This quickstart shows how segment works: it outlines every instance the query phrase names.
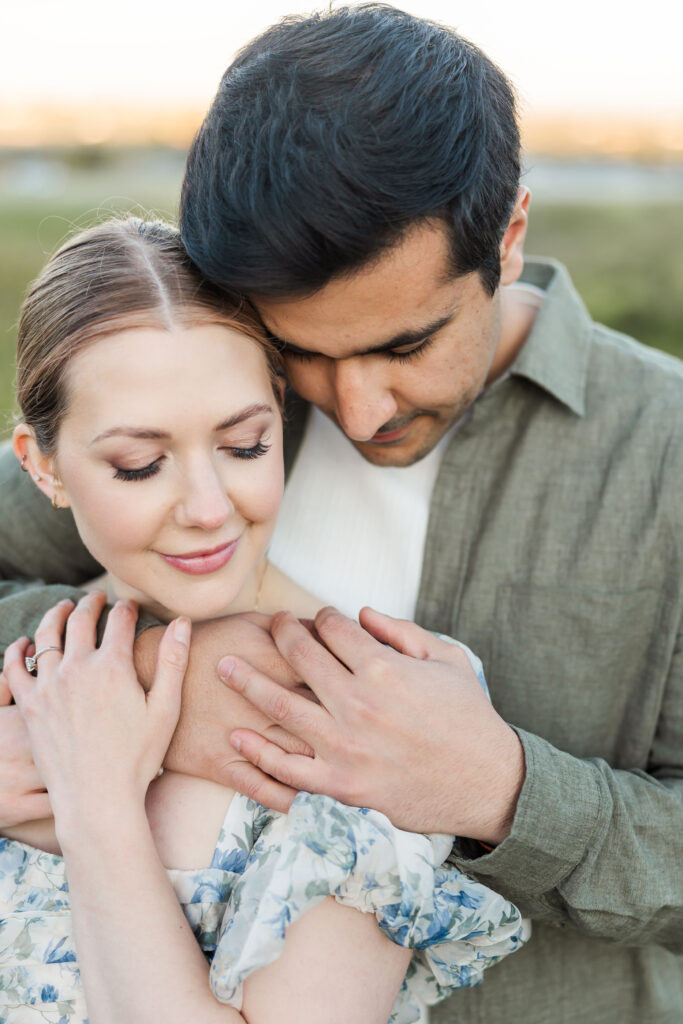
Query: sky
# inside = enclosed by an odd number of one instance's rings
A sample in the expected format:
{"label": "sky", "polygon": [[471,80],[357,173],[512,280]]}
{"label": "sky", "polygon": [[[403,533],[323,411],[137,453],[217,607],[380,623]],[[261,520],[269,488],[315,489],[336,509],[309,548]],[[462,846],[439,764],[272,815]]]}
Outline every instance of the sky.
{"label": "sky", "polygon": [[[208,107],[221,74],[236,50],[247,40],[284,14],[310,11],[317,5],[291,0],[121,0],[0,0],[0,106],[99,103]],[[672,0],[649,0],[648,4],[626,0],[571,0],[556,4],[548,0],[422,0],[418,3],[408,0],[395,6],[449,24],[483,48],[513,79],[525,110],[532,114],[554,113],[683,116],[683,83],[679,51],[683,28],[683,5]]]}

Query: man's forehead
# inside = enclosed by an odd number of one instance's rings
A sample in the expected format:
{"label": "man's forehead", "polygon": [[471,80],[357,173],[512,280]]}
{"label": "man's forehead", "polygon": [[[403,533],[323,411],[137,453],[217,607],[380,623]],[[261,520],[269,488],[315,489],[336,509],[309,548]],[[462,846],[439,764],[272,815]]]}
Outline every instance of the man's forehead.
{"label": "man's forehead", "polygon": [[472,274],[454,278],[449,272],[449,251],[444,231],[422,226],[421,230],[408,237],[380,260],[349,275],[334,279],[322,288],[307,296],[291,298],[281,297],[253,296],[253,301],[273,338],[293,349],[318,352],[336,357],[394,348],[410,344],[439,329],[452,318],[461,302],[465,301]]}

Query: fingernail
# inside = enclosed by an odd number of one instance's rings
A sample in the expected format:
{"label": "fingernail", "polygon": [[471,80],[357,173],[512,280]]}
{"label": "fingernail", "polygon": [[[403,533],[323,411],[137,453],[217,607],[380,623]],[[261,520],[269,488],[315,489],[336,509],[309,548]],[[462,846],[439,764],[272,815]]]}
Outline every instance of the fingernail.
{"label": "fingernail", "polygon": [[183,616],[176,619],[173,626],[173,635],[176,640],[186,646],[190,645],[191,625],[190,620]]}
{"label": "fingernail", "polygon": [[242,742],[240,736],[230,736],[230,742],[233,747],[236,751],[241,752],[242,746]]}
{"label": "fingernail", "polygon": [[235,667],[235,663],[233,659],[227,657],[220,660],[218,667],[218,672],[221,679],[225,681],[230,678]]}
{"label": "fingernail", "polygon": [[57,603],[59,607],[64,607],[69,605],[73,605],[73,601],[72,600],[67,598],[68,599],[63,599]]}

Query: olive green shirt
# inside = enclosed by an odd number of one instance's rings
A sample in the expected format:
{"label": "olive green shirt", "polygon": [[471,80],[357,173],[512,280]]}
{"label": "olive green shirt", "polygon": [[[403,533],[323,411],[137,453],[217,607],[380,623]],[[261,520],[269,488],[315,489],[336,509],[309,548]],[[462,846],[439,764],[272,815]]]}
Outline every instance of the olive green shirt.
{"label": "olive green shirt", "polygon": [[[636,1024],[683,1021],[683,906],[683,368],[679,362],[592,323],[563,269],[554,263],[529,261],[523,277],[547,292],[534,327],[512,369],[484,392],[447,450],[434,489],[416,617],[423,626],[464,640],[482,658],[495,707],[520,732],[528,769],[510,836],[489,854],[470,841],[456,842],[453,858],[460,867],[516,902],[535,922],[529,946],[489,971],[481,988],[461,991],[432,1012],[432,1024]],[[74,585],[98,569],[79,547],[68,513],[56,513],[6,459],[0,467],[0,570],[9,580],[19,573]],[[64,587],[25,589],[9,582],[0,605],[0,642],[32,629],[41,610],[63,594]],[[304,419],[295,410],[289,426],[291,463]]]}

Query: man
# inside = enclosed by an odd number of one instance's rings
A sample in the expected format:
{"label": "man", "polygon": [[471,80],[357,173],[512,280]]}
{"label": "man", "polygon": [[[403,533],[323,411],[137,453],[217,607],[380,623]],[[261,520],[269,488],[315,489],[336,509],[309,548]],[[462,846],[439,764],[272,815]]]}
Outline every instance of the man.
{"label": "man", "polygon": [[[459,660],[443,661],[423,629],[364,610],[360,626],[332,610],[318,615],[316,637],[286,614],[270,627],[278,651],[252,622],[200,626],[189,671],[185,712],[171,755],[173,765],[227,780],[274,806],[286,806],[293,787],[322,790],[349,802],[379,807],[404,828],[457,833],[453,861],[515,901],[536,923],[531,944],[492,973],[480,989],[463,991],[433,1013],[433,1021],[615,1024],[680,1020],[683,1009],[683,609],[680,566],[683,562],[683,377],[680,364],[592,324],[562,269],[546,262],[522,266],[528,195],[519,185],[519,142],[510,87],[484,55],[446,29],[373,3],[281,23],[248,46],[228,70],[191,152],[183,191],[181,226],[188,251],[210,278],[249,295],[283,354],[289,380],[301,399],[289,421],[290,485],[274,555],[322,595],[344,583],[347,608],[356,607],[376,583],[397,614],[467,642],[484,660],[493,700],[491,709]],[[6,577],[18,569],[56,581],[80,557],[67,582],[76,583],[95,568],[78,555],[69,523],[51,528],[33,552],[48,515],[27,502],[16,472],[3,495],[0,556]],[[17,594],[8,582],[2,639],[30,630],[40,609],[65,593],[59,586]],[[0,806],[22,812],[21,792],[39,785],[25,759],[19,726],[6,707],[3,720],[23,773]],[[223,712],[219,691],[205,682],[223,653],[219,671],[230,689],[253,703],[251,718],[237,701]],[[157,631],[149,629],[139,637],[141,675],[148,674]],[[321,699],[319,706],[277,684],[305,680]],[[230,739],[246,760],[228,762],[226,732],[240,724]],[[394,574],[391,593],[382,590],[379,563]],[[21,500],[22,526],[10,515]]]}

